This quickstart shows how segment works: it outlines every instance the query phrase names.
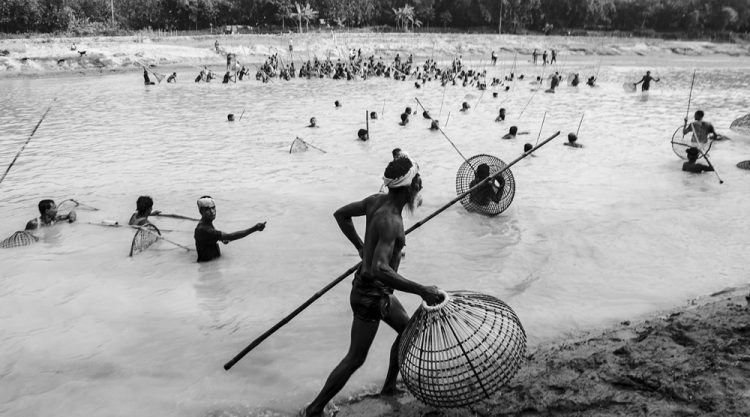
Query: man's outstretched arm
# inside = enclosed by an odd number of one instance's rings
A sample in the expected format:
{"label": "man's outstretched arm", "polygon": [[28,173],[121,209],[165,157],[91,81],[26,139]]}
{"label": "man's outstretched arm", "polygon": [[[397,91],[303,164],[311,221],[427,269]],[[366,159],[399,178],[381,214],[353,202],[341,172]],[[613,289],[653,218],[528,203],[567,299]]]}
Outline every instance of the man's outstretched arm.
{"label": "man's outstretched arm", "polygon": [[258,223],[254,226],[250,228],[243,230],[231,233],[225,233],[221,232],[221,238],[219,239],[225,243],[246,237],[250,234],[255,232],[264,230],[266,222],[261,222],[263,223]]}

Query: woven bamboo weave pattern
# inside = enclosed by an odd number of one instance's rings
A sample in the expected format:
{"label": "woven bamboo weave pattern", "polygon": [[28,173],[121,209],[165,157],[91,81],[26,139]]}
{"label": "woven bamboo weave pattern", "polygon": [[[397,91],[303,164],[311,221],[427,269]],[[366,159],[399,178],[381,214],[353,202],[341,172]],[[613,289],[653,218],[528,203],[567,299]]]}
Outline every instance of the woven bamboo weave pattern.
{"label": "woven bamboo weave pattern", "polygon": [[37,238],[29,232],[25,231],[17,231],[12,235],[4,240],[0,241],[0,248],[12,248],[17,247],[28,246],[36,242]]}
{"label": "woven bamboo weave pattern", "polygon": [[514,377],[524,359],[526,350],[526,334],[518,318],[511,308],[502,301],[491,296],[469,291],[448,292],[448,301],[441,307],[432,310],[423,305],[416,311],[402,335],[399,347],[399,363],[401,375],[409,391],[418,399],[428,405],[443,408],[456,408],[474,404],[490,396]]}
{"label": "woven bamboo weave pattern", "polygon": [[[475,195],[470,194],[461,199],[461,203],[467,210],[490,216],[498,215],[507,209],[512,202],[515,194],[515,181],[511,170],[507,169],[498,178],[503,188],[500,200],[496,202],[492,199],[488,199],[483,203],[479,203]],[[471,189],[471,182],[475,179],[477,167],[482,164],[487,164],[490,169],[490,175],[493,175],[504,168],[507,165],[500,159],[491,155],[481,154],[470,158],[459,167],[456,177],[456,191],[458,196]],[[479,190],[474,193],[482,193],[484,190]]]}

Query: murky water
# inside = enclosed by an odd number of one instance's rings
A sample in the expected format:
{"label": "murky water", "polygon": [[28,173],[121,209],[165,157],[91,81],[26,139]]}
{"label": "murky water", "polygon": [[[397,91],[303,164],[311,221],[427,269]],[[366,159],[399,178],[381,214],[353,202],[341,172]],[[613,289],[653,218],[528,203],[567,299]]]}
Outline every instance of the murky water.
{"label": "murky water", "polygon": [[[53,98],[58,97],[45,121],[2,185],[0,235],[9,235],[37,215],[37,200],[74,198],[101,210],[79,212],[79,223],[47,230],[41,242],[31,247],[0,252],[0,415],[202,416],[212,413],[246,415],[263,406],[292,412],[311,399],[347,348],[350,319],[347,279],[226,373],[221,366],[253,339],[359,259],[331,217],[337,207],[377,191],[392,148],[401,146],[419,162],[424,180],[424,205],[406,221],[408,226],[455,197],[455,174],[463,159],[418,113],[406,128],[396,124],[405,106],[418,110],[415,95],[448,126],[444,129],[466,156],[489,152],[509,162],[521,153],[524,142],[536,142],[543,115],[547,113],[541,137],[575,131],[581,114],[586,113],[579,135],[585,150],[565,148],[561,136],[512,168],[518,185],[514,202],[503,215],[488,219],[454,206],[408,237],[407,255],[400,271],[411,279],[450,289],[472,289],[496,295],[516,309],[532,343],[580,329],[601,326],[683,302],[689,298],[745,281],[750,177],[733,164],[750,157],[750,137],[714,145],[712,160],[726,183],[720,186],[714,174],[692,175],[680,172],[681,161],[672,152],[668,140],[684,118],[692,71],[688,64],[651,68],[664,79],[647,96],[622,92],[622,81],[639,79],[644,67],[603,65],[599,89],[562,87],[557,94],[532,93],[526,80],[498,96],[455,86],[443,90],[435,82],[417,90],[412,83],[379,79],[351,82],[322,80],[221,85],[192,83],[196,70],[181,72],[179,84],[143,87],[139,73],[98,77],[0,80],[0,159],[4,170]],[[196,199],[206,193],[217,199],[217,228],[230,232],[267,220],[267,230],[224,247],[220,261],[198,265],[194,255],[163,242],[133,259],[127,256],[133,231],[86,224],[108,219],[126,222],[140,194],[151,194],[159,210],[197,217]],[[721,63],[701,61],[691,109],[701,108],[723,133],[733,119],[747,112],[750,98],[746,65],[726,69]],[[383,326],[364,368],[349,382],[342,396],[382,383],[392,331]],[[170,239],[192,246],[193,222],[155,218]],[[327,151],[288,154],[289,145],[297,135]],[[371,142],[355,141],[357,129],[365,127],[365,109],[382,114],[370,124]],[[499,139],[512,123],[531,133],[509,141]],[[593,74],[598,59],[567,64]],[[508,122],[492,122],[500,106],[508,108]],[[402,295],[406,308],[416,308],[418,297]],[[226,123],[226,113],[243,114],[241,122]],[[318,118],[320,129],[304,128],[312,115]],[[457,112],[463,100],[475,107],[466,114]],[[518,72],[532,73],[525,63]],[[519,112],[535,95],[519,120]]]}

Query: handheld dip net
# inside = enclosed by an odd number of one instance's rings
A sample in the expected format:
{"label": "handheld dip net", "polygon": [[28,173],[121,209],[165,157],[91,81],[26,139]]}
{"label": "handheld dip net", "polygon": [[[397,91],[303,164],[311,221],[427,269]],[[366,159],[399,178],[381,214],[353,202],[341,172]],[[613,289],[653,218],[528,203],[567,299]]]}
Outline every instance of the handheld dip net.
{"label": "handheld dip net", "polygon": [[307,142],[300,137],[296,137],[290,146],[289,153],[295,153],[304,152],[308,151],[310,147],[319,151],[326,154],[326,151]]}
{"label": "handheld dip net", "polygon": [[146,250],[160,239],[161,233],[155,225],[148,223],[139,227],[134,236],[132,242],[129,256],[133,256],[136,254]]}
{"label": "handheld dip net", "polygon": [[469,406],[489,397],[514,377],[524,359],[526,350],[526,335],[521,323],[512,309],[499,299],[481,293],[466,291],[443,292],[444,300],[439,304],[430,307],[424,302],[411,318],[400,340],[398,357],[400,372],[409,391],[419,400],[428,405],[443,408],[455,408]]}
{"label": "handheld dip net", "polygon": [[292,142],[292,143],[290,147],[289,153],[294,153],[305,152],[309,149],[306,142],[298,137]]}
{"label": "handheld dip net", "polygon": [[692,131],[687,134],[683,134],[683,126],[679,126],[675,131],[672,137],[671,142],[672,149],[675,154],[683,160],[687,160],[687,150],[692,147],[698,148],[701,154],[708,154],[712,145],[713,141],[708,139],[706,142],[700,142]]}
{"label": "handheld dip net", "polygon": [[[515,194],[515,182],[514,177],[510,169],[505,169],[507,164],[499,158],[490,155],[480,154],[467,159],[459,168],[456,177],[456,189],[457,195],[462,195],[472,188],[482,178],[477,178],[477,171],[480,165],[485,164],[489,167],[489,177],[503,170],[501,175],[497,178],[497,185],[486,183],[481,187],[464,196],[460,201],[463,206],[469,211],[480,213],[489,216],[495,216],[506,210],[512,202]],[[494,189],[499,184],[499,190]]]}

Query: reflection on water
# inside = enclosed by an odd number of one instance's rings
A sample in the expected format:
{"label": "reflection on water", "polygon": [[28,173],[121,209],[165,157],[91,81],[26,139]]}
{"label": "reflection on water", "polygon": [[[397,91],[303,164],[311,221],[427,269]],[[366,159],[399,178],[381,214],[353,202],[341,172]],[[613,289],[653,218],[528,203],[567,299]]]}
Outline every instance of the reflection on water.
{"label": "reflection on water", "polygon": [[[642,68],[604,65],[598,89],[561,87],[556,94],[534,94],[525,80],[497,96],[452,86],[444,89],[433,83],[416,91],[412,83],[378,79],[353,82],[318,80],[269,83],[142,85],[139,73],[89,78],[0,80],[0,162],[11,160],[52,98],[57,97],[52,110],[2,185],[0,235],[9,235],[35,216],[39,198],[74,198],[101,210],[79,213],[79,223],[46,230],[40,244],[0,253],[0,385],[0,415],[254,415],[259,407],[291,412],[310,400],[347,347],[350,319],[347,279],[227,372],[221,366],[245,345],[359,260],[331,217],[339,206],[378,191],[382,172],[395,146],[405,149],[419,162],[424,180],[424,206],[406,220],[407,227],[453,198],[460,155],[417,114],[406,128],[396,124],[406,105],[418,110],[414,95],[442,122],[451,114],[445,131],[465,156],[488,153],[510,162],[522,153],[524,141],[534,143],[560,130],[565,137],[586,114],[578,136],[585,149],[563,147],[561,137],[512,168],[518,186],[512,206],[497,218],[485,218],[454,206],[409,236],[402,271],[408,278],[450,289],[472,289],[497,295],[516,309],[532,343],[577,329],[630,318],[746,279],[744,260],[750,187],[746,172],[732,167],[750,153],[749,138],[738,137],[714,147],[711,158],[726,182],[720,187],[714,175],[684,175],[668,141],[683,119],[693,69],[674,65],[651,69],[663,79],[647,94],[622,92],[622,81],[640,79]],[[141,194],[152,195],[156,209],[197,217],[196,198],[209,193],[217,202],[216,227],[229,233],[266,220],[268,229],[223,247],[219,262],[197,265],[194,254],[163,243],[131,259],[127,255],[133,231],[87,224],[107,220],[126,222]],[[703,109],[721,132],[748,107],[747,79],[746,68],[713,68],[708,60],[699,69],[691,109]],[[344,394],[381,383],[393,332],[382,328],[364,368],[350,381]],[[195,222],[158,218],[154,220],[176,242],[191,246]],[[370,143],[355,141],[367,110],[380,112],[378,120],[370,120]],[[328,152],[287,153],[297,135]],[[512,124],[531,133],[514,140],[499,140]],[[569,63],[567,70],[593,71],[598,61]],[[417,297],[402,295],[407,310],[417,307]],[[501,106],[508,109],[505,123],[493,122]],[[242,121],[226,123],[226,114],[244,112]],[[464,100],[471,101],[472,111],[458,112]],[[304,128],[313,115],[321,128]]]}

